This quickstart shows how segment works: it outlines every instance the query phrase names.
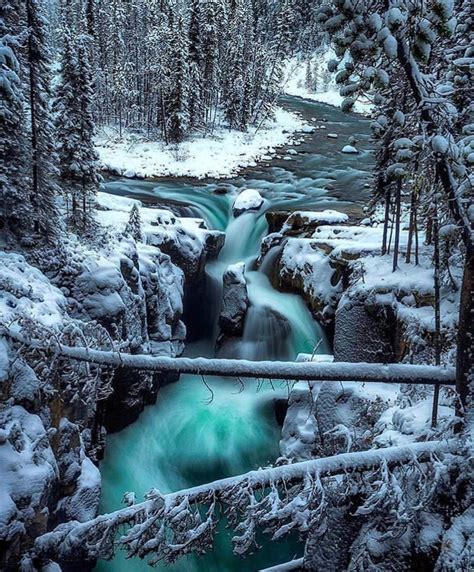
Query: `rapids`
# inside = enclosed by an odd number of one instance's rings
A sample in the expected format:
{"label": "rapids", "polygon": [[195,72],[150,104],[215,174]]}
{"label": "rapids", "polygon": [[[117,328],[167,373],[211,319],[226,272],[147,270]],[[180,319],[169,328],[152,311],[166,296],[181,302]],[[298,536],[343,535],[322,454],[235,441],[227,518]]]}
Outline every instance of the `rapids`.
{"label": "rapids", "polygon": [[[222,275],[228,265],[240,261],[246,261],[246,275],[251,306],[246,318],[243,339],[226,351],[226,356],[258,360],[271,359],[294,360],[299,352],[312,352],[317,345],[319,354],[331,351],[321,329],[299,296],[274,290],[266,272],[277,252],[272,248],[259,271],[253,269],[261,240],[267,231],[266,210],[332,208],[364,199],[364,184],[371,165],[367,122],[356,116],[347,116],[328,106],[290,98],[285,104],[309,117],[326,118],[327,131],[341,134],[336,143],[320,132],[301,146],[302,152],[283,165],[273,163],[255,168],[237,180],[199,185],[180,180],[157,182],[120,180],[106,183],[105,190],[114,194],[170,200],[189,207],[191,214],[205,219],[209,227],[226,231],[226,243],[217,260],[207,265],[207,299],[203,301],[210,315],[212,328],[203,330],[201,339],[187,345],[186,356],[215,356],[216,324],[221,301]],[[135,491],[139,500],[148,489],[155,487],[166,493],[267,465],[278,459],[280,431],[275,414],[275,400],[287,397],[287,384],[247,380],[244,391],[237,380],[215,377],[206,379],[207,386],[197,376],[185,375],[177,382],[160,389],[157,404],[147,408],[133,425],[108,437],[105,458],[100,467],[103,481],[101,513],[120,508],[124,491]],[[302,553],[303,547],[292,537],[276,544],[263,540],[261,549],[243,561],[232,555],[227,533],[222,526],[213,552],[201,558],[189,557],[169,567],[157,567],[178,572],[248,572],[289,560]],[[234,220],[232,213],[232,203],[238,189],[244,187],[257,188],[266,201],[259,213],[246,213]],[[132,572],[151,569],[143,561],[126,559],[120,554],[111,562],[98,564],[97,571]],[[339,153],[349,134],[359,138],[362,152],[357,158]],[[345,194],[342,198],[331,197],[326,188],[328,180],[337,192]],[[228,194],[215,194],[216,187],[226,187]]]}

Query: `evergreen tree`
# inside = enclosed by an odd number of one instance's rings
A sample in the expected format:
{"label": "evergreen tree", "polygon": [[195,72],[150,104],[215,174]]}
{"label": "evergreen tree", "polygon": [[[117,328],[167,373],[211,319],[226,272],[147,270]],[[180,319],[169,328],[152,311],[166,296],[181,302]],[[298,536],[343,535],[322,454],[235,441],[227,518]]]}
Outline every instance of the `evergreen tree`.
{"label": "evergreen tree", "polygon": [[[89,55],[86,37],[80,36],[74,43],[70,37],[70,33],[66,32],[62,60],[61,81],[55,103],[56,119],[56,134],[61,178],[72,197],[72,221],[75,226],[87,226],[90,221],[90,206],[96,193],[100,178],[98,172],[98,157],[94,147],[94,134],[92,76],[90,68]],[[82,213],[79,217],[79,209],[82,205]]]}
{"label": "evergreen tree", "polygon": [[314,90],[314,81],[313,74],[311,66],[311,62],[310,58],[308,58],[306,67],[305,82],[305,87],[308,92],[313,92]]}
{"label": "evergreen tree", "polygon": [[28,182],[24,166],[27,155],[26,138],[26,131],[24,113],[25,98],[23,93],[24,87],[20,78],[20,66],[15,53],[17,47],[16,38],[11,32],[11,22],[6,19],[15,16],[17,7],[10,3],[4,3],[0,9],[0,229],[18,232],[28,226]]}
{"label": "evergreen tree", "polygon": [[171,87],[168,98],[168,126],[167,131],[170,142],[177,143],[183,141],[187,132],[189,119],[188,110],[189,78],[188,69],[188,41],[184,31],[184,26],[181,17],[178,17],[176,24],[174,26],[172,40],[170,46],[170,56],[169,63],[171,72],[170,77],[170,83]]}
{"label": "evergreen tree", "polygon": [[204,120],[203,83],[201,66],[202,64],[202,47],[200,33],[200,21],[201,17],[200,12],[200,0],[192,0],[190,5],[189,42],[189,79],[191,87],[189,94],[189,122],[190,128],[202,127]]}
{"label": "evergreen tree", "polygon": [[219,9],[217,0],[203,0],[201,8],[200,28],[202,51],[202,70],[203,92],[203,100],[205,106],[207,122],[212,121],[213,111],[216,101],[219,66],[218,68],[219,56],[219,42],[220,30],[223,23],[218,21]]}
{"label": "evergreen tree", "polygon": [[51,99],[50,86],[50,58],[46,40],[46,26],[38,0],[26,0],[26,14],[28,30],[27,45],[27,53],[30,111],[30,129],[32,178],[31,197],[31,202],[33,209],[34,230],[48,237],[55,235],[58,229],[59,223],[56,201],[59,189],[55,181],[58,173],[55,163],[56,159],[53,136],[53,128],[49,104]]}
{"label": "evergreen tree", "polygon": [[139,210],[136,203],[132,207],[130,213],[129,220],[124,231],[124,235],[131,237],[137,242],[142,240],[141,219]]}

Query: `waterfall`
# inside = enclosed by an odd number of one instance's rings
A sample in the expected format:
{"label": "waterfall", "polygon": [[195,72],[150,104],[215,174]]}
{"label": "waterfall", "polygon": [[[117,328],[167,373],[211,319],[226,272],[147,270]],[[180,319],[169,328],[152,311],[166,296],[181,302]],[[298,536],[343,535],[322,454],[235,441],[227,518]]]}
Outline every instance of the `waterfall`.
{"label": "waterfall", "polygon": [[[119,433],[109,437],[105,458],[101,468],[105,485],[102,497],[102,508],[107,511],[118,507],[124,490],[135,490],[138,498],[152,487],[168,492],[244,472],[273,462],[279,455],[280,429],[276,421],[275,400],[287,398],[286,383],[246,381],[245,388],[239,380],[215,377],[203,380],[195,376],[183,375],[178,382],[160,389],[156,406],[148,407],[135,423]],[[214,325],[212,338],[189,344],[185,351],[187,355],[213,356],[222,294],[222,276],[228,265],[242,260],[247,264],[246,276],[250,305],[246,318],[242,338],[226,347],[220,356],[254,360],[275,359],[293,360],[300,351],[310,352],[323,334],[299,296],[275,291],[264,271],[251,270],[266,229],[265,213],[245,213],[234,219],[228,205],[226,243],[217,260],[207,264],[207,298],[208,310]],[[177,572],[205,572],[242,571],[242,562],[232,557],[228,539],[222,533],[213,552],[203,558],[189,557],[166,569]],[[99,563],[99,571],[134,572],[149,570],[147,565],[136,559],[130,561],[119,555],[112,563]],[[245,561],[249,571],[268,564],[268,552],[263,550]],[[293,538],[279,542],[279,552],[292,557],[298,548]],[[198,194],[193,203],[198,208],[201,200]],[[206,196],[205,212],[210,213]]]}
{"label": "waterfall", "polygon": [[[223,273],[229,264],[242,261],[246,263],[246,275],[250,305],[241,339],[235,341],[230,351],[240,358],[293,360],[299,352],[312,352],[322,338],[318,351],[325,354],[328,350],[322,331],[299,296],[274,290],[267,275],[280,251],[278,247],[271,249],[258,272],[254,270],[254,262],[267,226],[264,212],[248,212],[234,219],[231,211],[232,197],[242,185],[258,189],[266,200],[264,207],[276,210],[337,208],[335,198],[327,196],[327,184],[356,201],[368,194],[361,182],[365,180],[372,161],[369,153],[363,153],[355,159],[335,153],[334,142],[319,138],[313,151],[302,156],[297,162],[287,161],[284,166],[256,168],[246,176],[226,184],[227,195],[215,194],[216,185],[193,185],[179,180],[161,183],[129,181],[108,182],[109,191],[139,197],[145,196],[186,206],[205,219],[210,229],[226,230],[226,243],[218,259],[207,265],[208,281],[207,296],[203,301],[214,327],[202,333],[205,338],[187,346],[185,355],[213,357],[215,350],[216,325],[221,303]],[[285,383],[247,380],[244,390],[240,380],[214,377],[206,379],[185,375],[178,382],[160,389],[157,404],[146,408],[138,421],[119,433],[109,436],[104,460],[101,465],[103,488],[101,512],[108,512],[120,507],[124,491],[136,491],[138,500],[149,489],[156,487],[165,493],[247,471],[273,462],[279,455],[280,428],[276,421],[274,401],[288,396]],[[293,559],[303,548],[290,537],[274,543],[260,539],[261,549],[244,560],[234,557],[225,531],[221,528],[213,552],[201,558],[194,556],[180,560],[171,567],[157,566],[158,570],[177,572],[248,572]],[[358,139],[369,139],[370,131],[367,123],[365,135],[360,133],[362,121],[318,104],[295,102],[295,106],[308,107],[311,115],[327,117],[327,128],[344,136],[356,134]],[[111,562],[98,564],[100,572],[144,572],[151,569],[139,559],[127,560],[120,555]]]}

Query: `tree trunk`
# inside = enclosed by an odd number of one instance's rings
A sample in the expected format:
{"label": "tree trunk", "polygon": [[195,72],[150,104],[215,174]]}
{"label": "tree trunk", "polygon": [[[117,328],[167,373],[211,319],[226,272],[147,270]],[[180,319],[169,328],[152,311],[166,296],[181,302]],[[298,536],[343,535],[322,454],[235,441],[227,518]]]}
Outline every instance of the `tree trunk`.
{"label": "tree trunk", "polygon": [[394,250],[393,255],[393,272],[395,272],[398,267],[399,244],[400,238],[400,225],[401,203],[401,188],[402,184],[401,181],[397,181],[396,200],[395,228]]}
{"label": "tree trunk", "polygon": [[[435,352],[435,364],[440,366],[441,350],[440,329],[441,329],[440,306],[440,265],[439,242],[439,227],[437,205],[435,201],[433,221],[434,260],[434,275],[435,311],[435,336],[434,340]],[[431,426],[435,428],[437,424],[438,411],[439,395],[440,388],[439,384],[435,384],[433,398]]]}
{"label": "tree trunk", "polygon": [[474,377],[473,364],[474,330],[474,308],[473,304],[474,276],[474,247],[471,240],[466,250],[463,279],[461,290],[457,352],[457,365],[456,386],[460,401],[458,409],[458,414],[468,413],[471,411],[472,416],[472,402]]}

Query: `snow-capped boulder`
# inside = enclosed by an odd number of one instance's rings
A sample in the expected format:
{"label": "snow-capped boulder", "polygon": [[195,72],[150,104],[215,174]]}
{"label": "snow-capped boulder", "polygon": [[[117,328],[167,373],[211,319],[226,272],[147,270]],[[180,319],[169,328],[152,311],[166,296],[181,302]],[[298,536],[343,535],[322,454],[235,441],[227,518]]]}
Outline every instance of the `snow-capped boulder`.
{"label": "snow-capped boulder", "polygon": [[334,133],[329,133],[328,132],[327,137],[332,139],[336,139],[338,138],[338,134]]}
{"label": "snow-capped boulder", "polygon": [[229,336],[238,336],[242,335],[245,317],[249,305],[249,301],[245,275],[245,263],[239,262],[228,267],[223,276],[223,292],[222,309],[219,318],[219,326],[222,334]]}
{"label": "snow-capped boulder", "polygon": [[347,154],[358,154],[359,152],[356,148],[351,145],[347,145],[342,148],[341,152]]}
{"label": "snow-capped boulder", "polygon": [[296,235],[313,231],[320,226],[334,224],[340,224],[344,223],[349,219],[348,215],[334,210],[329,209],[322,211],[296,211],[290,214],[284,223],[280,231],[282,234],[289,235]]}
{"label": "snow-capped boulder", "polygon": [[237,196],[234,202],[233,207],[233,214],[235,218],[246,212],[252,211],[253,212],[258,211],[262,206],[264,202],[264,199],[256,189],[245,189]]}

